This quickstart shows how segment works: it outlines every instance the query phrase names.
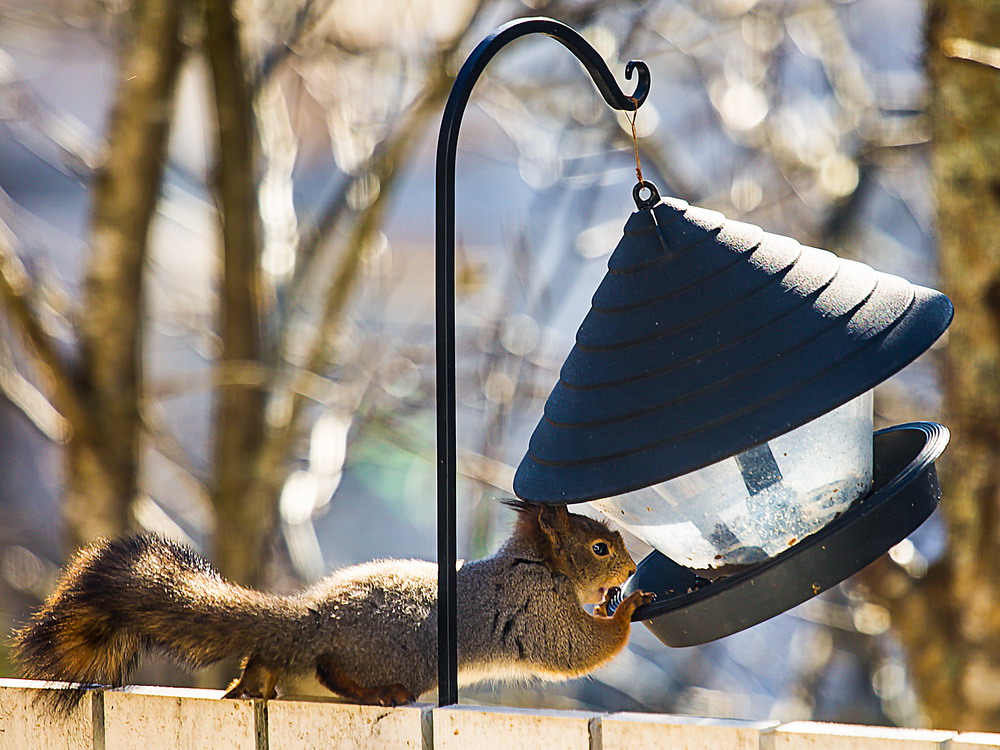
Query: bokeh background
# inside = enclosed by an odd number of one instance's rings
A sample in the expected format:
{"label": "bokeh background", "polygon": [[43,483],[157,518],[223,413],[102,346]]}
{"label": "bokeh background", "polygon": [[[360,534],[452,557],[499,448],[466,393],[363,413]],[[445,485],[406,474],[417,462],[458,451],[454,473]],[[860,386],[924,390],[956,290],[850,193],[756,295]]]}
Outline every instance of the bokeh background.
{"label": "bokeh background", "polygon": [[[492,27],[521,15],[550,15],[581,31],[621,77],[627,59],[644,58],[652,70],[653,91],[635,120],[644,175],[669,194],[948,292],[958,305],[956,325],[927,355],[876,390],[877,427],[915,419],[944,419],[957,432],[944,471],[945,507],[911,538],[853,580],[759,627],[703,647],[670,651],[638,625],[626,653],[591,677],[551,686],[487,684],[462,691],[467,702],[670,712],[719,716],[1000,729],[1000,609],[998,605],[997,360],[999,161],[1000,12],[991,0],[280,0],[0,0],[0,630],[7,632],[43,599],[72,548],[96,536],[141,527],[198,547],[232,579],[288,592],[339,566],[381,557],[434,557],[433,182],[435,137],[452,78],[467,54]],[[463,129],[458,160],[459,541],[462,557],[486,556],[508,531],[512,515],[495,500],[510,496],[513,472],[631,209],[635,169],[630,124],[605,105],[573,55],[541,36],[512,44],[491,65],[476,89]],[[190,676],[154,658],[138,674],[145,683],[221,685],[229,675],[224,667]],[[13,671],[0,646],[0,675]],[[631,539],[636,559],[649,549]]]}

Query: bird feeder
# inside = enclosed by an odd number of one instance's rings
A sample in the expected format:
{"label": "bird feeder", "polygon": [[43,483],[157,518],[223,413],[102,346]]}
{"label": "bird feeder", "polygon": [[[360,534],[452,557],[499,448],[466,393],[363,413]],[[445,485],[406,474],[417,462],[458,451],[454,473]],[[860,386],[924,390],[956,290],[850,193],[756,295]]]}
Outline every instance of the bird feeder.
{"label": "bird feeder", "polygon": [[[954,309],[945,295],[896,277],[674,199],[661,200],[655,187],[645,182],[646,200],[639,198],[592,303],[515,477],[515,494],[536,503],[588,502],[658,550],[641,563],[628,588],[654,592],[657,601],[636,611],[637,620],[674,615],[649,627],[671,646],[709,641],[755,624],[839,582],[900,541],[927,517],[939,497],[932,463],[948,442],[945,428],[927,423],[873,437],[871,389],[927,350],[948,326]],[[729,595],[734,612],[687,608],[735,589],[744,596]],[[898,524],[866,520],[876,503],[901,506]],[[763,596],[758,575],[777,569],[780,596]],[[923,476],[927,500],[914,509],[910,485]],[[915,473],[899,454],[908,450],[923,469]],[[877,541],[870,554],[854,555],[855,545]]]}

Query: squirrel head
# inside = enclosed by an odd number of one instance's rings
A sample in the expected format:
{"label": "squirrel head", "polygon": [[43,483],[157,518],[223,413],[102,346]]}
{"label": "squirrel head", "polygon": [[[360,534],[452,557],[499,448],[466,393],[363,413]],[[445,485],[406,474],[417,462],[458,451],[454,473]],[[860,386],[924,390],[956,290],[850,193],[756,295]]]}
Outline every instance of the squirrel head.
{"label": "squirrel head", "polygon": [[600,603],[604,601],[608,590],[622,585],[637,569],[626,548],[621,535],[602,522],[583,515],[569,513],[565,505],[538,505],[519,500],[505,501],[521,515],[516,533],[529,536],[547,557],[552,567],[573,583],[581,603]]}

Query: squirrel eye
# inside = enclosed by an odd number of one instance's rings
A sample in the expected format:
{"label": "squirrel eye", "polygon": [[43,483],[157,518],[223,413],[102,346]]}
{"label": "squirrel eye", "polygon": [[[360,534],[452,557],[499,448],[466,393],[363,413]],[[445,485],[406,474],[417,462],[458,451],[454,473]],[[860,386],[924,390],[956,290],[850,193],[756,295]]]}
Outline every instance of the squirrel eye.
{"label": "squirrel eye", "polygon": [[609,549],[607,544],[603,542],[598,542],[593,545],[593,551],[595,555],[600,556],[605,556],[609,554]]}

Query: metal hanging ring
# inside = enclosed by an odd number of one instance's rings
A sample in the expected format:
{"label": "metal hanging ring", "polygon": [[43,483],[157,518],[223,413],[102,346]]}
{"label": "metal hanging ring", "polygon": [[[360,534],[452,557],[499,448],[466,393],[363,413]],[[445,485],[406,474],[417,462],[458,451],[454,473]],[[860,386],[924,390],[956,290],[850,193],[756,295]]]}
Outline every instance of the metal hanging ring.
{"label": "metal hanging ring", "polygon": [[[638,210],[643,210],[650,209],[657,205],[661,200],[658,190],[654,184],[648,180],[644,180],[641,182],[637,182],[633,189],[632,194]],[[649,197],[643,198],[641,194],[646,189],[649,193]]]}

